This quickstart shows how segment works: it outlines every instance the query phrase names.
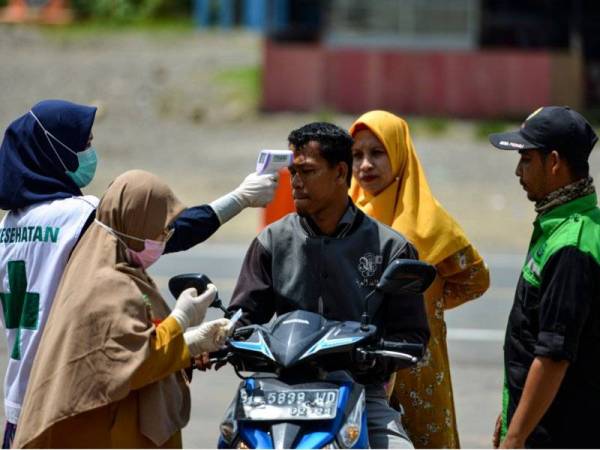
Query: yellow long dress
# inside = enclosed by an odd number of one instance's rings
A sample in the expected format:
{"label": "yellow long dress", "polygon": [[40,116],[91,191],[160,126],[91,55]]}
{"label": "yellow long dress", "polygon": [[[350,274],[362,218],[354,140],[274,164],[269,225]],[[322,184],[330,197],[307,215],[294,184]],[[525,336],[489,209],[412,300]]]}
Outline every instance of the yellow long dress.
{"label": "yellow long dress", "polygon": [[473,247],[469,246],[447,258],[437,265],[438,275],[432,285],[425,294],[425,301],[431,335],[425,357],[414,367],[397,372],[390,401],[393,406],[401,405],[404,410],[403,424],[416,448],[460,448],[457,429],[450,370],[446,341],[446,325],[444,319],[444,311],[480,296],[489,287],[489,273],[482,259]]}

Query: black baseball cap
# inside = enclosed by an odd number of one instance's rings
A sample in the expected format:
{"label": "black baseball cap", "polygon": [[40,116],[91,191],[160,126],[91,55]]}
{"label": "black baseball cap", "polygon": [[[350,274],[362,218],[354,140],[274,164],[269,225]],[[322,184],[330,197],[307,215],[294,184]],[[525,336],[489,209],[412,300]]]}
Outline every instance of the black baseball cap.
{"label": "black baseball cap", "polygon": [[566,106],[548,106],[539,108],[528,116],[517,131],[490,134],[489,139],[491,144],[500,149],[507,150],[514,150],[537,149],[549,151],[556,150],[564,154],[576,155],[586,160],[598,139],[592,127],[582,115]]}

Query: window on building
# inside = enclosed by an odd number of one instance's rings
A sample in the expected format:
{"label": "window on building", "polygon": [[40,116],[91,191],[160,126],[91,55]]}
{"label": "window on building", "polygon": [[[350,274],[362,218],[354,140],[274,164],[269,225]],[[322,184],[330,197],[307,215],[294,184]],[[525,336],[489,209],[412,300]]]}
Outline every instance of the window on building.
{"label": "window on building", "polygon": [[414,48],[432,48],[441,49],[458,48],[463,49],[474,48],[478,45],[479,27],[479,0],[380,0],[374,1],[352,0],[331,0],[328,5],[328,18],[327,41],[332,44],[346,44],[366,46],[384,46]]}

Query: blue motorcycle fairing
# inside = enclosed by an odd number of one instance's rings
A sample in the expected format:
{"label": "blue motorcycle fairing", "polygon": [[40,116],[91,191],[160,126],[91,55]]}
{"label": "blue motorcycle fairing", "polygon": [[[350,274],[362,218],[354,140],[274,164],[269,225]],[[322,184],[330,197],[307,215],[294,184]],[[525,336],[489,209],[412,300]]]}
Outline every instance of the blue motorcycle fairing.
{"label": "blue motorcycle fairing", "polygon": [[[229,362],[240,371],[248,371],[256,373],[241,383],[234,399],[227,411],[223,424],[227,426],[233,421],[232,428],[224,428],[228,441],[220,435],[219,446],[223,448],[236,447],[241,440],[251,448],[272,448],[276,445],[293,448],[320,448],[333,443],[340,447],[344,443],[338,437],[350,414],[357,406],[364,388],[361,384],[356,382],[350,370],[355,363],[363,364],[362,360],[355,360],[354,349],[363,342],[367,345],[375,344],[377,329],[374,325],[361,326],[360,322],[350,321],[341,322],[327,320],[315,313],[300,310],[281,315],[270,324],[249,326],[229,341],[230,349]],[[281,418],[276,420],[269,414],[255,415],[246,410],[245,393],[249,396],[264,397],[266,392],[294,390],[295,389],[336,389],[338,393],[337,405],[334,410],[335,417],[293,419],[290,414],[281,415],[274,411],[272,416]],[[367,417],[363,410],[360,434],[353,448],[368,447]],[[253,407],[261,405],[260,399]],[[253,420],[248,417],[259,417]]]}
{"label": "blue motorcycle fairing", "polygon": [[275,359],[264,339],[262,332],[259,330],[256,331],[258,342],[254,342],[249,340],[243,341],[236,341],[234,340],[230,341],[230,345],[238,349],[247,350],[257,352],[263,354],[275,362]]}
{"label": "blue motorcycle fairing", "polygon": [[239,425],[239,435],[242,440],[247,444],[249,448],[258,449],[271,449],[274,447],[272,439],[267,429],[254,428],[249,426],[244,426],[244,424],[240,422]]}
{"label": "blue motorcycle fairing", "polygon": [[301,363],[308,362],[319,355],[333,351],[340,353],[344,346],[352,347],[361,341],[372,337],[376,331],[376,327],[370,325],[364,330],[358,322],[348,321],[344,322],[324,320],[320,315],[307,311],[299,310],[281,315],[272,324],[256,326],[249,337],[244,340],[231,339],[230,345],[237,350],[249,351],[265,356],[271,361],[275,362],[278,367],[289,368]]}
{"label": "blue motorcycle fairing", "polygon": [[[267,422],[250,422],[238,421],[238,429],[239,437],[251,448],[257,449],[262,448],[266,449],[274,447],[272,439],[268,431]],[[256,382],[252,377],[243,381],[245,391],[252,392],[256,387]],[[250,426],[251,423],[255,426]]]}
{"label": "blue motorcycle fairing", "polygon": [[350,391],[352,390],[352,385],[345,383],[339,386],[340,397],[338,401],[337,411],[335,419],[319,422],[313,422],[310,427],[312,430],[303,434],[301,440],[296,444],[296,448],[309,449],[317,449],[323,447],[336,439],[337,432],[341,427],[345,418],[344,414],[349,398]]}
{"label": "blue motorcycle fairing", "polygon": [[331,330],[310,348],[299,358],[301,360],[319,352],[320,351],[343,346],[347,345],[351,345],[363,339],[363,336],[356,336],[337,338],[332,338],[336,330],[335,328]]}
{"label": "blue motorcycle fairing", "polygon": [[362,416],[361,427],[361,431],[360,436],[356,443],[352,448],[369,448],[369,439],[367,423],[367,419],[366,408]]}

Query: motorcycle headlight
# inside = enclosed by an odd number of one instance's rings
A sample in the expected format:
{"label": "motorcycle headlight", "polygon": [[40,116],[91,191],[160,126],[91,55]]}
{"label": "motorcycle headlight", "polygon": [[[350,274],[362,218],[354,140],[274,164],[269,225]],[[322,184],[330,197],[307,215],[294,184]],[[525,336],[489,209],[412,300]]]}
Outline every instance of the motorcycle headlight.
{"label": "motorcycle headlight", "polygon": [[344,448],[350,448],[354,446],[358,440],[361,434],[362,420],[363,413],[366,407],[365,394],[364,389],[361,393],[359,398],[354,407],[348,416],[347,420],[338,433],[338,441]]}

